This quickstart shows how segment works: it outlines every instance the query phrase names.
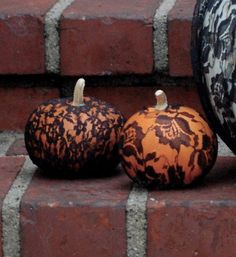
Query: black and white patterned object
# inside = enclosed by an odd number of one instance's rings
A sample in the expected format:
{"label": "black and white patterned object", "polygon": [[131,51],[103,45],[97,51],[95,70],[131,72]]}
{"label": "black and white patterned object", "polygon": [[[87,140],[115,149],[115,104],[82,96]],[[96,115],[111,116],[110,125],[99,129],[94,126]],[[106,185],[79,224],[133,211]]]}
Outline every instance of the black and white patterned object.
{"label": "black and white patterned object", "polygon": [[195,9],[192,30],[192,60],[194,75],[198,84],[199,92],[206,114],[217,132],[234,153],[236,153],[236,0],[198,0]]}

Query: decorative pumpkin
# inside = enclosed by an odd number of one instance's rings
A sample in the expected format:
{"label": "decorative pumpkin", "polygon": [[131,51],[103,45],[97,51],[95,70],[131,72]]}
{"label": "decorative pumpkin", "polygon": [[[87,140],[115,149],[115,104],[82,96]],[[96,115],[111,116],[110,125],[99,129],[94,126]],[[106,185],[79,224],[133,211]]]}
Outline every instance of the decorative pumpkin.
{"label": "decorative pumpkin", "polygon": [[120,148],[121,162],[126,172],[131,179],[142,185],[160,188],[174,188],[183,187],[197,182],[207,174],[214,164],[217,156],[217,138],[206,122],[199,113],[190,108],[182,106],[169,106],[164,92],[160,90],[156,91],[157,105],[138,112],[129,118],[125,124],[121,133]]}
{"label": "decorative pumpkin", "polygon": [[195,78],[198,85],[199,92],[205,112],[214,129],[236,155],[236,37],[235,33],[236,27],[236,2],[229,0],[198,0],[195,9],[192,28],[192,63]]}
{"label": "decorative pumpkin", "polygon": [[124,119],[119,111],[109,104],[91,97],[83,97],[83,93],[85,82],[83,79],[79,79],[75,87],[73,101],[71,98],[55,99],[40,105],[30,116],[25,128],[25,145],[30,157],[34,163],[42,169],[49,172],[60,171],[64,173],[70,171],[77,172],[84,170],[91,172],[98,172],[98,170],[110,169],[117,165],[118,161],[117,155],[119,150],[117,144],[119,137],[120,131],[124,123]]}

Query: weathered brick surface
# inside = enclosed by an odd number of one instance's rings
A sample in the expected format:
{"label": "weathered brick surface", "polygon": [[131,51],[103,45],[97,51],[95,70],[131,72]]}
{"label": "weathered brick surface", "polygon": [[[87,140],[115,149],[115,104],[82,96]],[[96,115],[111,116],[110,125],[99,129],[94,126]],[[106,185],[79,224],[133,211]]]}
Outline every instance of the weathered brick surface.
{"label": "weathered brick surface", "polygon": [[85,94],[87,95],[96,97],[112,104],[118,108],[124,115],[127,118],[136,112],[148,106],[152,106],[156,104],[156,99],[154,95],[156,90],[161,89],[165,91],[167,95],[170,104],[179,104],[183,105],[188,106],[197,110],[203,114],[203,112],[198,95],[196,88],[192,87],[177,86],[161,86],[159,85],[155,86],[152,85],[143,87],[139,86],[138,87],[132,86],[127,87],[123,86],[109,87],[85,87]]}
{"label": "weathered brick surface", "polygon": [[[60,38],[60,48],[61,74],[66,75],[85,75],[126,74],[130,73],[141,74],[149,74],[153,72],[153,18],[156,10],[160,4],[161,0],[153,0],[109,1],[103,0],[95,3],[91,0],[76,0],[73,4],[64,11],[60,24],[59,32]],[[40,74],[45,73],[45,38],[44,33],[45,21],[45,15],[56,2],[56,0],[33,1],[27,0],[23,2],[15,0],[11,1],[3,0],[0,4],[0,74]],[[190,57],[191,21],[195,0],[177,0],[174,7],[168,16],[169,71],[171,76],[192,76]]]}
{"label": "weathered brick surface", "polygon": [[[21,202],[20,218],[21,228],[20,232],[22,257],[47,256],[56,256],[61,257],[68,256],[89,257],[112,256],[117,257],[126,256],[127,246],[126,223],[126,206],[131,184],[131,180],[123,173],[118,174],[111,177],[87,179],[57,179],[44,176],[37,171]],[[235,230],[236,200],[235,195],[236,175],[235,171],[236,165],[236,157],[218,157],[216,164],[202,185],[191,189],[164,191],[149,191],[147,207],[147,222],[148,226],[147,235],[147,256],[173,256],[177,257],[188,256],[217,257],[234,257],[235,251],[236,234]],[[10,187],[24,163],[25,157],[0,157],[0,200],[1,204]],[[17,140],[12,147],[18,145],[12,153],[19,153],[22,146]],[[0,244],[0,257],[2,252],[2,244]],[[2,229],[2,225],[0,220],[0,232]]]}
{"label": "weathered brick surface", "polygon": [[112,2],[103,0],[96,2],[89,0],[76,0],[63,14],[61,22],[61,70],[63,75],[76,75],[80,74],[99,75],[123,73],[135,73],[140,74],[151,73],[153,70],[153,56],[152,27],[153,17],[156,9],[159,5],[159,1],[136,0],[128,1],[121,0]]}
{"label": "weathered brick surface", "polygon": [[[0,157],[0,214],[2,218],[2,207],[3,201],[13,182],[24,163],[25,159],[22,157]],[[2,241],[0,244],[0,257],[4,256],[3,255],[2,250]],[[2,219],[0,219],[0,232],[2,236]]]}
{"label": "weathered brick surface", "polygon": [[113,177],[89,180],[59,180],[46,178],[38,174],[34,178],[30,186],[23,199],[21,206],[22,248],[22,256],[40,256],[55,257],[74,256],[89,257],[94,256],[98,257],[111,256],[117,257],[126,256],[125,208],[130,186],[130,181],[126,175],[118,175]]}
{"label": "weathered brick surface", "polygon": [[191,25],[193,13],[194,8],[196,0],[177,0],[175,5],[168,15],[168,34],[169,56],[169,74],[172,76],[192,76],[192,72],[190,52],[191,40]]}
{"label": "weathered brick surface", "polygon": [[12,156],[23,155],[27,155],[27,152],[25,146],[24,138],[17,138],[9,148],[6,154],[6,156]]}
{"label": "weathered brick surface", "polygon": [[13,181],[23,165],[25,158],[23,157],[0,157],[0,195],[1,203],[9,189]]}
{"label": "weathered brick surface", "polygon": [[54,88],[30,88],[4,87],[0,87],[0,131],[7,130],[18,131],[22,131],[31,112],[41,103],[47,100],[54,98],[59,97],[59,90]]}
{"label": "weathered brick surface", "polygon": [[[196,89],[193,87],[187,87],[181,86],[177,87],[173,86],[165,86],[127,87],[123,86],[109,87],[91,87],[89,86],[85,88],[85,95],[93,96],[112,104],[118,108],[124,115],[127,118],[139,110],[145,107],[150,106],[155,104],[155,98],[154,94],[157,89],[162,89],[167,93],[168,99],[170,104],[176,104],[176,103],[194,108],[200,112],[203,113],[202,109]],[[59,89],[53,88],[42,88],[38,87],[32,88],[0,88],[0,131],[5,130],[23,131],[28,117],[33,110],[35,108],[41,103],[50,99],[59,97]]]}
{"label": "weathered brick surface", "polygon": [[44,47],[44,15],[57,0],[43,0],[45,1],[38,0],[34,1],[28,0],[23,1],[11,0],[13,1],[1,0],[0,5],[0,74],[39,74],[45,72]]}
{"label": "weathered brick surface", "polygon": [[215,257],[231,257],[235,256],[236,248],[236,222],[235,218],[236,212],[236,199],[235,195],[236,175],[235,171],[236,165],[236,158],[225,158],[223,157],[218,159],[213,170],[206,180],[205,184],[195,189],[171,191],[150,192],[148,204],[148,257],[160,256],[165,257],[173,256],[177,257],[188,256]]}

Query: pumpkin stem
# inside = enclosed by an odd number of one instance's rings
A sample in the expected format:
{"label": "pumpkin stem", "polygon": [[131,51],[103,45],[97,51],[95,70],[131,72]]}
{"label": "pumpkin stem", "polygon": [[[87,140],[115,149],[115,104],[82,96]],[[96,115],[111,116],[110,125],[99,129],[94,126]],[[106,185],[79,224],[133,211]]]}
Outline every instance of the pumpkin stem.
{"label": "pumpkin stem", "polygon": [[156,96],[157,103],[155,107],[156,110],[160,111],[165,110],[168,106],[167,98],[165,93],[163,93],[165,92],[161,90],[157,90],[155,93],[155,98]]}
{"label": "pumpkin stem", "polygon": [[72,105],[75,106],[80,106],[84,105],[84,100],[83,102],[84,98],[83,100],[84,96],[83,95],[85,84],[85,80],[82,78],[80,78],[77,82],[74,89],[74,92]]}

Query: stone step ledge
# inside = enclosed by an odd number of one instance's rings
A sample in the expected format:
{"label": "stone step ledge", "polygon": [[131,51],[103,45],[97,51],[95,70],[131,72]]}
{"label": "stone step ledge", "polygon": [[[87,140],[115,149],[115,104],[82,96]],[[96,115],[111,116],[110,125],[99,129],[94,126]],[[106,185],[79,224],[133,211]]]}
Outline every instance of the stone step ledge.
{"label": "stone step ledge", "polygon": [[191,22],[195,0],[132,0],[128,1],[120,0],[108,1],[104,0],[95,2],[91,0],[36,0],[14,1],[1,0],[0,5],[0,74],[38,74],[53,73],[63,75],[105,75],[128,74],[150,74],[155,71],[165,73],[171,76],[192,76],[190,57],[190,40]]}
{"label": "stone step ledge", "polygon": [[227,257],[234,256],[236,249],[236,234],[235,229],[236,201],[235,194],[236,178],[235,174],[236,158],[225,152],[219,152],[219,157],[213,169],[201,186],[187,190],[155,191],[148,191],[133,184],[122,170],[115,176],[103,178],[75,180],[63,180],[42,176],[28,158],[24,146],[22,134],[2,133],[0,137],[0,180],[1,214],[0,229],[2,236],[2,242],[0,246],[0,256],[3,257],[68,256],[89,257],[120,256],[137,257],[173,256],[177,257],[188,256]]}

